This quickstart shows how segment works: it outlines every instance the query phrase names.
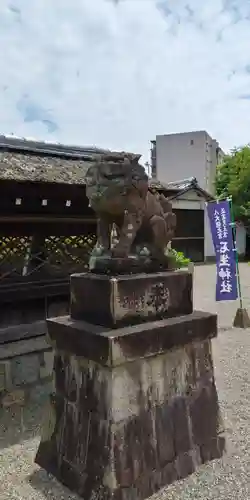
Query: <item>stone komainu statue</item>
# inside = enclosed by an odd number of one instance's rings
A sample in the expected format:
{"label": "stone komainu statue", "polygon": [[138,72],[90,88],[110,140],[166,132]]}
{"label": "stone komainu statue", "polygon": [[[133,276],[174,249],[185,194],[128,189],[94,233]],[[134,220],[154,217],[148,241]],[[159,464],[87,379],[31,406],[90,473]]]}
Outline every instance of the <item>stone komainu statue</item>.
{"label": "stone komainu statue", "polygon": [[[166,247],[173,236],[176,224],[176,217],[172,210],[170,202],[162,194],[151,192],[148,183],[148,178],[143,167],[139,163],[140,155],[120,153],[116,154],[102,155],[89,168],[86,175],[86,193],[91,206],[97,215],[97,246],[103,254],[111,253],[111,257],[125,258],[132,254],[139,256],[142,251],[146,249],[152,260],[164,260]],[[111,231],[115,223],[118,241],[111,250]]]}

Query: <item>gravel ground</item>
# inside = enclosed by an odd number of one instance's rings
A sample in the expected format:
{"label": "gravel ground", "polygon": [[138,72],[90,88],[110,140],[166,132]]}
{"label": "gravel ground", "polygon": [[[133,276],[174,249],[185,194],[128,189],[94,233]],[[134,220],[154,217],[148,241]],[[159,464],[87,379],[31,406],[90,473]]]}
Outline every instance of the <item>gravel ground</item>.
{"label": "gravel ground", "polygon": [[[232,324],[237,305],[228,303],[219,304],[214,302],[214,279],[215,271],[214,266],[200,266],[195,269],[195,289],[194,298],[196,308],[218,312],[220,329],[218,338],[213,341],[214,360],[216,369],[216,379],[227,431],[227,453],[223,460],[216,461],[200,468],[196,474],[163,490],[152,498],[152,500],[169,500],[174,499],[185,500],[189,499],[204,500],[208,499],[221,500],[239,499],[250,500],[250,407],[248,403],[248,397],[250,386],[250,329],[246,330],[233,329]],[[21,416],[21,409],[13,409],[0,418],[0,499],[28,500],[73,500],[78,498],[32,463],[39,441],[39,425],[41,421],[42,409],[46,395],[37,393],[37,402],[24,410]],[[244,305],[250,310],[250,268],[245,264],[240,265]]]}

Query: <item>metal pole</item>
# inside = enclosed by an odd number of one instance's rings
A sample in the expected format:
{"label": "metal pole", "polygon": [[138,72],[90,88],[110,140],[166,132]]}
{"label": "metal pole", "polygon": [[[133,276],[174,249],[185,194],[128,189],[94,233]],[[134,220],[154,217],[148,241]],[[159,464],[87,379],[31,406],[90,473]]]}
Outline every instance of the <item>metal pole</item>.
{"label": "metal pole", "polygon": [[240,308],[243,309],[243,303],[242,299],[241,286],[239,268],[239,264],[238,253],[236,243],[236,227],[233,210],[232,200],[231,196],[229,199],[228,197],[229,202],[231,218],[232,229],[233,233],[233,238],[235,255],[236,265],[236,272],[238,287],[239,298],[240,304]]}

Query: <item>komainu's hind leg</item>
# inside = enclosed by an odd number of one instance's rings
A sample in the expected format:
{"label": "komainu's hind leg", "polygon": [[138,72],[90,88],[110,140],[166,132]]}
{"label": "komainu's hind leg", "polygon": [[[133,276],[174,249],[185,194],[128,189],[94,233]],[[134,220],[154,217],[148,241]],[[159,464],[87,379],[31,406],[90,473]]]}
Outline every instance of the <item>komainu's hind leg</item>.
{"label": "komainu's hind leg", "polygon": [[158,260],[165,260],[165,256],[164,251],[167,244],[166,239],[167,234],[166,233],[166,225],[165,220],[162,216],[154,215],[150,220],[150,224],[153,236],[153,240],[151,244],[151,249],[152,257]]}
{"label": "komainu's hind leg", "polygon": [[176,221],[177,223],[176,216],[173,212],[168,212],[164,214],[164,218],[166,226],[166,236],[167,244],[173,237],[176,226]]}

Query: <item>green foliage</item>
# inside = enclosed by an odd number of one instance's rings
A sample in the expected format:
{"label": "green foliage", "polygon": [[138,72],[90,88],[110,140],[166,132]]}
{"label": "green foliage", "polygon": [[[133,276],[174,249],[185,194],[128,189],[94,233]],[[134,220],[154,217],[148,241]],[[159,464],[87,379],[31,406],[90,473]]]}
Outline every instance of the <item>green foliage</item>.
{"label": "green foliage", "polygon": [[179,252],[173,249],[170,249],[168,254],[170,256],[175,268],[179,269],[185,267],[187,267],[190,262],[190,259],[184,256],[183,252]]}
{"label": "green foliage", "polygon": [[219,199],[224,199],[230,196],[232,199],[234,214],[235,218],[244,222],[248,222],[250,219],[250,144],[238,149],[234,149],[230,154],[226,156],[222,164],[217,167],[215,187],[216,185],[216,194]]}

